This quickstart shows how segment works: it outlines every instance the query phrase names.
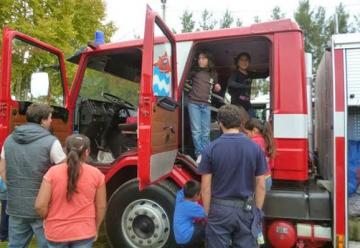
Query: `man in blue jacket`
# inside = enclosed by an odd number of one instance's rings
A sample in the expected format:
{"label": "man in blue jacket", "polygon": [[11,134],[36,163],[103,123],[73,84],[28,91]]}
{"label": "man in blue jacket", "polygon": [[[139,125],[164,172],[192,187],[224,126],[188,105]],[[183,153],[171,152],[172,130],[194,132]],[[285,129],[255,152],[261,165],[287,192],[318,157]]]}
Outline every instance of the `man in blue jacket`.
{"label": "man in blue jacket", "polygon": [[267,171],[267,164],[264,153],[259,146],[239,131],[241,126],[241,113],[239,108],[234,105],[225,105],[219,109],[218,118],[223,135],[211,143],[202,153],[202,159],[199,166],[199,172],[202,176],[201,186],[202,196],[205,212],[208,213],[208,221],[206,229],[206,242],[208,248],[220,248],[225,247],[242,248],[258,248],[257,240],[259,232],[256,227],[260,227],[261,219],[259,217],[265,196],[265,177],[264,175]]}

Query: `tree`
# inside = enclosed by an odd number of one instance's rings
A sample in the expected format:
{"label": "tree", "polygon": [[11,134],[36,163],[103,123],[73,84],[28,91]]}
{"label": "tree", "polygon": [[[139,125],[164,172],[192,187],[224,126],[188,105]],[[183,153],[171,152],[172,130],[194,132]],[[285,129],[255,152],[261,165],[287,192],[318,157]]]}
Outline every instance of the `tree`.
{"label": "tree", "polygon": [[356,15],[354,15],[354,21],[355,23],[353,25],[352,32],[360,32],[360,14]]}
{"label": "tree", "polygon": [[61,1],[27,0],[0,0],[0,28],[7,26],[51,44],[62,49],[67,57],[82,46],[86,45],[88,40],[93,40],[95,31],[100,30],[104,31],[106,41],[109,41],[111,36],[116,30],[115,26],[112,22],[104,23],[105,19],[105,5],[103,0],[65,0]]}
{"label": "tree", "polygon": [[133,36],[134,39],[141,39],[141,35],[138,33],[134,33]]}
{"label": "tree", "polygon": [[295,13],[294,14],[294,18],[304,32],[305,47],[305,51],[308,52],[312,52],[311,46],[312,40],[312,31],[313,25],[312,27],[313,22],[312,19],[313,11],[310,10],[310,7],[309,0],[301,0],[303,1],[299,1],[299,5]]}
{"label": "tree", "polygon": [[[109,41],[111,37],[116,30],[115,25],[111,22],[104,23],[105,19],[105,4],[103,0],[65,0],[61,1],[51,0],[46,1],[42,0],[0,0],[0,28],[6,26],[24,33],[61,49],[64,53],[66,57],[73,55],[75,51],[85,46],[89,40],[94,40],[94,34],[96,30],[100,30],[104,31],[105,37],[105,41]],[[73,64],[67,63],[67,73],[70,77],[68,81],[70,85],[77,67]],[[15,84],[11,87],[17,87]]]}
{"label": "tree", "polygon": [[295,20],[296,20],[300,27],[304,31],[305,47],[305,51],[311,53],[313,56],[313,60],[314,64],[313,71],[315,72],[324,51],[327,40],[325,33],[326,23],[326,16],[325,9],[321,6],[316,10],[312,10],[310,7],[309,0],[303,0],[299,2],[297,10],[294,15]]}
{"label": "tree", "polygon": [[195,21],[193,19],[193,13],[188,11],[189,10],[185,10],[180,18],[182,26],[181,32],[184,33],[188,32],[192,32],[194,29],[195,25]]}
{"label": "tree", "polygon": [[326,22],[327,24],[326,16],[326,12],[324,8],[320,6],[314,13],[313,18],[313,24],[311,36],[312,44],[311,43],[311,48],[313,56],[313,72],[315,73],[323,55],[325,50],[327,41],[329,40],[329,36],[326,35]]}
{"label": "tree", "polygon": [[275,6],[272,10],[271,19],[273,20],[277,20],[282,19],[286,16],[285,15],[282,11],[281,13],[281,10],[279,6]]}
{"label": "tree", "polygon": [[[301,28],[304,32],[305,40],[305,51],[313,54],[313,59],[314,65],[313,69],[314,73],[322,57],[327,43],[331,36],[335,31],[335,21],[332,15],[328,20],[326,17],[326,13],[324,8],[320,6],[315,11],[310,8],[309,0],[301,0],[297,9],[294,15],[295,19]],[[338,17],[339,28],[339,32],[344,33],[349,32],[349,25],[348,21],[349,15],[345,10],[344,6],[340,3],[336,8],[336,13]]]}
{"label": "tree", "polygon": [[240,18],[237,18],[236,23],[236,27],[241,27],[243,23],[242,22]]}
{"label": "tree", "polygon": [[227,9],[225,13],[224,14],[224,15],[220,21],[220,28],[230,28],[231,24],[234,22],[234,18],[231,14],[229,10]]}
{"label": "tree", "polygon": [[348,20],[350,16],[346,11],[344,6],[341,2],[336,8],[336,13],[334,16],[330,17],[328,21],[327,22],[326,33],[329,38],[331,37],[331,35],[335,33],[335,15],[337,16],[338,22],[338,33],[348,33],[349,31],[349,25]]}
{"label": "tree", "polygon": [[260,17],[258,16],[254,16],[254,23],[260,23],[261,21]]}
{"label": "tree", "polygon": [[201,14],[201,21],[199,23],[200,29],[203,30],[212,30],[214,29],[217,22],[213,18],[213,14],[206,9],[204,9],[204,10]]}

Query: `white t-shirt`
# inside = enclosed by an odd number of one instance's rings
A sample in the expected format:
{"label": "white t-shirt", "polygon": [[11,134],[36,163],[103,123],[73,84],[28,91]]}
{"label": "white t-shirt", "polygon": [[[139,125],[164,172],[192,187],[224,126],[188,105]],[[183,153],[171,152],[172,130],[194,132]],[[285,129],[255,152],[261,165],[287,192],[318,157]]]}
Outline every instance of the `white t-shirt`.
{"label": "white t-shirt", "polygon": [[[64,160],[65,160],[66,156],[64,152],[60,142],[56,139],[52,145],[50,151],[50,159],[51,163],[56,164],[58,164]],[[5,152],[4,147],[3,145],[1,152],[1,159],[5,159]]]}

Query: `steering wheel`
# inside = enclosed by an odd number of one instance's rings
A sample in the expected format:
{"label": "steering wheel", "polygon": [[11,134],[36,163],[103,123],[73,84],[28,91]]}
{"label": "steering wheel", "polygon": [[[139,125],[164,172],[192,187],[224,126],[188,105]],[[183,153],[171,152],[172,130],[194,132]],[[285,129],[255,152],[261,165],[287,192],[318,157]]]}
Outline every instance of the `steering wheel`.
{"label": "steering wheel", "polygon": [[135,110],[136,109],[134,105],[127,101],[119,97],[106,92],[102,92],[102,97],[109,101],[115,104],[125,107],[129,109]]}

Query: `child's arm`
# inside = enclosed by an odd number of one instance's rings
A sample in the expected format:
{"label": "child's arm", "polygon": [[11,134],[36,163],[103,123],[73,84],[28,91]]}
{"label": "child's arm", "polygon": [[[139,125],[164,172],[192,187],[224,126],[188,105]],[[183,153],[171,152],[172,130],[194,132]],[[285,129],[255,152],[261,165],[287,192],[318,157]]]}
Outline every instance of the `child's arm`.
{"label": "child's arm", "polygon": [[178,191],[176,197],[176,202],[179,202],[184,200],[184,193],[183,189],[182,189]]}
{"label": "child's arm", "polygon": [[189,211],[189,215],[193,218],[204,218],[206,217],[206,213],[205,212],[204,207],[203,207],[197,203],[194,203],[194,204],[193,208]]}

